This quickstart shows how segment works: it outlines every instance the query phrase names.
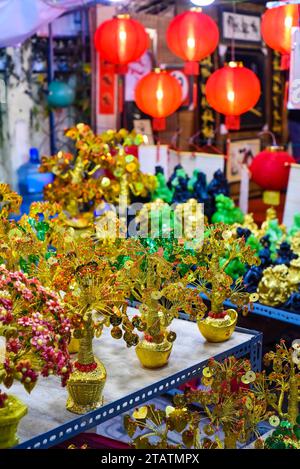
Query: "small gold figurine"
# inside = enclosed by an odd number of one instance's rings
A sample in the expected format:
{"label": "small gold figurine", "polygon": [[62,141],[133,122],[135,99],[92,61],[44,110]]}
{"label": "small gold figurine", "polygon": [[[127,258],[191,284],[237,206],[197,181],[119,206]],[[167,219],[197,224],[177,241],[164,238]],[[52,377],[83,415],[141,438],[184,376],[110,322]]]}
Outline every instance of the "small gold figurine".
{"label": "small gold figurine", "polygon": [[259,301],[263,304],[271,306],[276,306],[284,304],[288,299],[293,291],[297,289],[291,281],[288,267],[284,265],[280,265],[273,267],[269,267],[265,270],[262,278],[258,286]]}

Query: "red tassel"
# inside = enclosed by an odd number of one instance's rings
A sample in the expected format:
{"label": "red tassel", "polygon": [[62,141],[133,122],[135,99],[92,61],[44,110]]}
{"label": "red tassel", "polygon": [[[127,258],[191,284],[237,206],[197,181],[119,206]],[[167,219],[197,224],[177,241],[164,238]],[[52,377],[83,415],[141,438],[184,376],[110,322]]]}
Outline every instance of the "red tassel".
{"label": "red tassel", "polygon": [[193,109],[191,110],[195,110],[197,108],[198,98],[198,89],[197,84],[195,81],[193,84]]}
{"label": "red tassel", "polygon": [[199,75],[200,71],[200,67],[198,62],[191,61],[189,62],[185,62],[184,69],[184,73],[187,75],[195,75],[193,76]]}
{"label": "red tassel", "polygon": [[225,116],[225,124],[228,130],[240,130],[240,116]]}
{"label": "red tassel", "polygon": [[290,54],[283,54],[281,57],[281,70],[289,70],[290,66]]}
{"label": "red tassel", "polygon": [[118,80],[118,112],[121,113],[123,112],[124,108],[124,87],[122,82]]}
{"label": "red tassel", "polygon": [[128,65],[116,65],[116,73],[122,75],[126,75],[128,72]]}
{"label": "red tassel", "polygon": [[159,164],[160,160],[160,141],[158,140],[156,147],[156,163]]}
{"label": "red tassel", "polygon": [[153,121],[153,130],[158,131],[162,131],[166,129],[166,119],[164,118],[154,118]]}

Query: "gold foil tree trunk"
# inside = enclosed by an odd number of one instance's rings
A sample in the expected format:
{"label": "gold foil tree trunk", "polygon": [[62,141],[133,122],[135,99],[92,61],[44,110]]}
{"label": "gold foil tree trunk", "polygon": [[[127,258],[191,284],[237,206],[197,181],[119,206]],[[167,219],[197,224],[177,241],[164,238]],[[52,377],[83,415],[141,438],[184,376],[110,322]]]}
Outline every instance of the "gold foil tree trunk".
{"label": "gold foil tree trunk", "polygon": [[224,434],[224,448],[227,449],[236,449],[237,439],[235,434],[234,434],[225,424],[223,428]]}
{"label": "gold foil tree trunk", "polygon": [[101,406],[103,402],[102,392],[106,381],[106,370],[103,364],[94,356],[92,343],[94,334],[94,330],[90,316],[85,325],[85,328],[80,339],[78,358],[74,365],[74,370],[67,384],[67,387],[69,395],[67,403],[67,409],[72,412],[79,414],[83,414],[91,411]]}
{"label": "gold foil tree trunk", "polygon": [[295,375],[294,367],[291,367],[291,376],[289,382],[289,386],[288,407],[288,413],[290,421],[294,426],[296,423],[297,416],[299,415],[299,405],[300,399],[299,390],[299,386],[297,377]]}

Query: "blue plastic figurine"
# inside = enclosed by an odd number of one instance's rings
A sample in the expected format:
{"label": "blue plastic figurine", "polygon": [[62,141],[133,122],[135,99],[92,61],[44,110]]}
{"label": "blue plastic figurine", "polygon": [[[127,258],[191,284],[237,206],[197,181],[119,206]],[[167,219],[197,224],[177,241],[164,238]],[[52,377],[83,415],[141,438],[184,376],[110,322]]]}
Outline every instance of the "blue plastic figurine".
{"label": "blue plastic figurine", "polygon": [[289,243],[285,241],[280,244],[279,250],[278,248],[277,253],[277,257],[274,262],[275,265],[279,265],[284,264],[288,267],[290,266],[290,262],[294,259],[298,259],[298,255],[293,252]]}

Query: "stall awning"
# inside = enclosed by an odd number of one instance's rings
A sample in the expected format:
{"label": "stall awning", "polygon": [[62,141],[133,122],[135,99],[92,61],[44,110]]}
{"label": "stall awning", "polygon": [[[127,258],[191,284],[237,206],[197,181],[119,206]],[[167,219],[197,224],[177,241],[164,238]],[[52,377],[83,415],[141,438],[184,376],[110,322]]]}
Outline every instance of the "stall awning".
{"label": "stall awning", "polygon": [[42,26],[49,23],[71,9],[77,8],[81,6],[85,6],[90,3],[90,0],[0,0],[0,47],[17,46],[31,36],[35,34],[38,29]]}

